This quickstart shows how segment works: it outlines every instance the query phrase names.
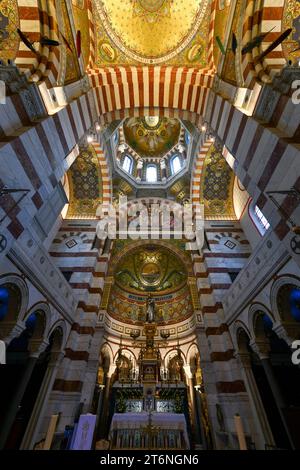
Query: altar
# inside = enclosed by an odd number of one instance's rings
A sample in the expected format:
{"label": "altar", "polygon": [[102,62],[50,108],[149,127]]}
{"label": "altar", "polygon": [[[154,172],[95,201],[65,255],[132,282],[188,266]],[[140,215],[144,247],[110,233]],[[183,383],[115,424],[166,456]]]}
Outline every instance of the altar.
{"label": "altar", "polygon": [[111,449],[151,449],[186,450],[190,448],[186,422],[184,414],[155,412],[149,413],[145,412],[137,413],[115,413],[112,419],[109,437]]}

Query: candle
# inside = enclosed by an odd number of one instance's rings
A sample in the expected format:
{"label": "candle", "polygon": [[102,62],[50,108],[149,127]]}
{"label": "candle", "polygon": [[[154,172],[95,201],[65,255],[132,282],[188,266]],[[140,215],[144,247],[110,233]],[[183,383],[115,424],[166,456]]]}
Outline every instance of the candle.
{"label": "candle", "polygon": [[238,438],[240,450],[247,450],[247,447],[244,432],[242,423],[241,418],[237,413],[234,417],[235,426]]}

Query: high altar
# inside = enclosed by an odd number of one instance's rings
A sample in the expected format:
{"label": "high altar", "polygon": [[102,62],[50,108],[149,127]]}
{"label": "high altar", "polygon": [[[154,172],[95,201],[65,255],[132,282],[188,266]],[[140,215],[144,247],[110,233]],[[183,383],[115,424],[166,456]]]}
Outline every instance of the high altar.
{"label": "high altar", "polygon": [[158,345],[155,340],[156,329],[154,303],[152,299],[148,297],[147,306],[147,313],[145,327],[146,342],[141,347],[138,360],[139,368],[138,376],[132,380],[132,372],[129,366],[122,361],[122,348],[120,347],[118,358],[116,362],[117,366],[118,379],[114,385],[114,392],[115,402],[109,431],[110,449],[165,449],[181,450],[190,448],[188,433],[188,414],[185,409],[186,399],[186,388],[181,379],[181,373],[180,352],[175,376],[167,382],[161,372],[161,357]]}

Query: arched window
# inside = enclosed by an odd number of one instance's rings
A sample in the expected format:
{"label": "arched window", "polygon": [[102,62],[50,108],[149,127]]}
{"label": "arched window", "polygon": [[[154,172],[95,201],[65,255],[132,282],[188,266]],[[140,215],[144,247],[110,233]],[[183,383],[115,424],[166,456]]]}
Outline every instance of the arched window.
{"label": "arched window", "polygon": [[119,139],[119,134],[118,130],[114,133],[113,137],[113,141],[116,147],[117,143],[118,145]]}
{"label": "arched window", "polygon": [[188,131],[185,131],[185,142],[187,146],[189,145],[191,138],[191,137]]}
{"label": "arched window", "polygon": [[125,155],[123,162],[122,167],[124,171],[130,174],[132,173],[133,166],[133,162],[132,158],[128,155]]}
{"label": "arched window", "polygon": [[3,286],[0,286],[0,320],[4,319],[8,312],[9,304],[9,292],[7,288]]}
{"label": "arched window", "polygon": [[157,180],[157,167],[154,165],[148,165],[146,169],[146,181],[150,183],[158,181]]}
{"label": "arched window", "polygon": [[173,156],[170,162],[172,176],[173,175],[177,173],[181,170],[182,166],[180,157],[178,155],[174,155],[176,156]]}
{"label": "arched window", "polygon": [[277,300],[278,310],[283,322],[294,321],[300,322],[300,288],[296,285],[288,283],[289,284],[285,284],[279,288],[277,296]]}
{"label": "arched window", "polygon": [[257,205],[251,203],[249,207],[249,213],[251,218],[261,235],[264,235],[270,226],[269,222],[267,220]]}

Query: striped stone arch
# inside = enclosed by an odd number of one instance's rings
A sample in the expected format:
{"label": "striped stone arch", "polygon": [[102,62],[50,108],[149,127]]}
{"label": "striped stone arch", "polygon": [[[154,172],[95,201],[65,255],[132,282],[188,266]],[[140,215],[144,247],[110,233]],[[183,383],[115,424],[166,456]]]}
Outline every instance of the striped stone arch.
{"label": "striped stone arch", "polygon": [[278,73],[286,62],[283,54],[282,45],[279,46],[265,57],[262,61],[255,63],[257,57],[263,51],[277,38],[282,31],[282,20],[285,0],[263,0],[247,0],[246,2],[242,36],[242,47],[249,41],[259,34],[269,32],[274,26],[274,30],[267,36],[267,40],[264,40],[260,46],[255,48],[249,53],[245,54],[242,58],[242,65],[243,77],[246,87],[251,88],[255,85],[256,81],[266,82],[270,82],[276,73]]}
{"label": "striped stone arch", "polygon": [[[26,0],[18,0],[18,5],[20,24],[20,28],[23,33],[29,37],[30,41],[34,41],[39,40],[41,36],[46,36],[54,40],[59,40],[59,34],[57,22],[57,14],[55,4],[55,0],[32,0],[29,2]],[[38,57],[32,52],[20,41],[19,49],[15,61],[16,64],[21,71],[25,72],[30,81],[37,82],[44,80],[48,88],[55,86],[58,78],[60,59],[60,47],[41,46],[38,42],[34,46],[39,53]]]}
{"label": "striped stone arch", "polygon": [[126,66],[94,69],[89,71],[90,83],[93,90],[98,114],[103,122],[108,122],[128,116],[140,116],[150,112],[152,116],[157,114],[188,119],[193,122],[197,121],[197,116],[204,113],[208,92],[213,82],[213,74],[211,70],[173,66],[154,66],[148,67]]}

